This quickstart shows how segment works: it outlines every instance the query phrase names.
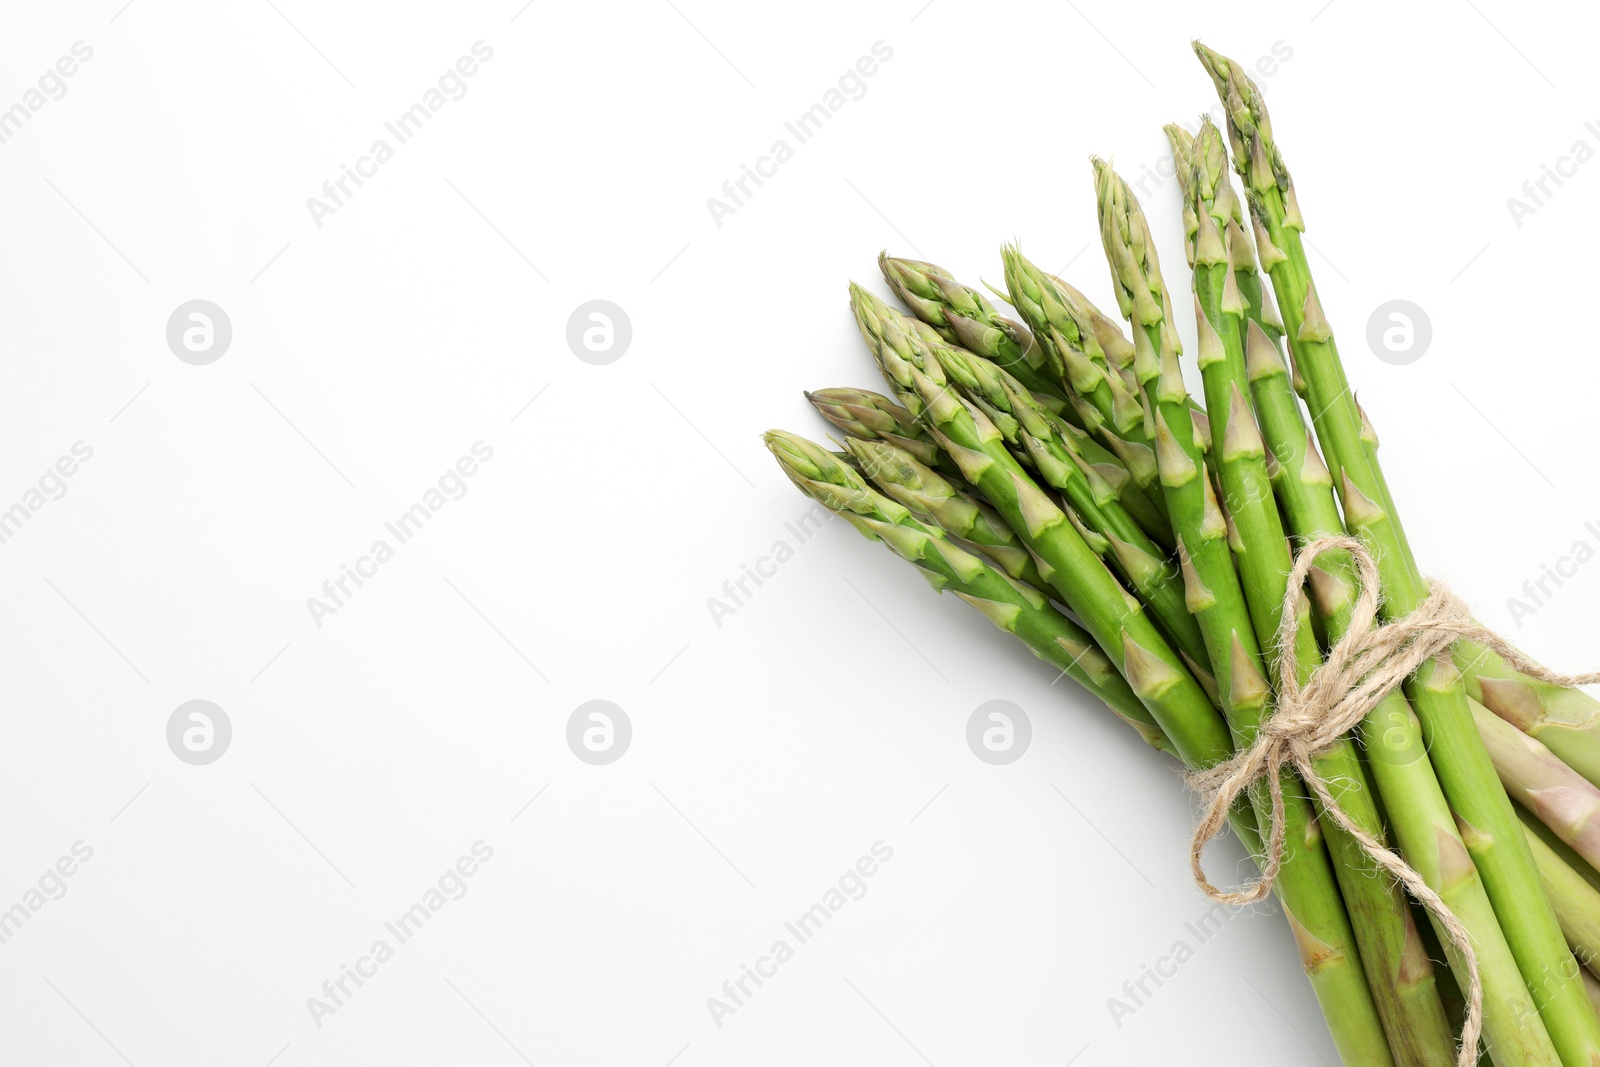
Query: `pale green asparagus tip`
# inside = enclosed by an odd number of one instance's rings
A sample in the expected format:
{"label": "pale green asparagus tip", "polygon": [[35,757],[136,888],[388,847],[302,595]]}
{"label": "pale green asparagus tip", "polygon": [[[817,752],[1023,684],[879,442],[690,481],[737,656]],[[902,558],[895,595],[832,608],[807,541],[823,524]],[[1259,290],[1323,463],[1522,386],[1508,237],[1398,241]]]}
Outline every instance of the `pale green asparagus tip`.
{"label": "pale green asparagus tip", "polygon": [[917,343],[942,343],[944,339],[927,323],[900,312],[857,283],[850,282],[851,305],[859,326],[870,345],[875,338],[891,340],[903,351]]}
{"label": "pale green asparagus tip", "polygon": [[1194,137],[1180,125],[1168,124],[1163,127],[1172,151],[1175,172],[1179,182],[1182,201],[1182,215],[1184,228],[1186,257],[1190,266],[1194,266],[1195,242],[1198,230],[1198,221],[1193,202],[1193,163]]}
{"label": "pale green asparagus tip", "polygon": [[1185,172],[1192,166],[1192,158],[1194,137],[1180,125],[1172,123],[1164,126],[1163,129],[1173,153],[1176,169],[1180,182],[1186,182]]}
{"label": "pale green asparagus tip", "polygon": [[940,296],[936,279],[953,280],[953,276],[942,268],[929,262],[889,256],[887,250],[882,249],[877,261],[887,281],[898,289],[902,286],[927,299],[936,299]]}
{"label": "pale green asparagus tip", "polygon": [[916,310],[919,318],[934,323],[944,321],[946,308],[965,318],[987,321],[997,317],[997,312],[981,293],[959,282],[949,272],[934,264],[923,261],[891,257],[884,250],[879,257],[879,265],[885,279],[901,300]]}
{"label": "pale green asparagus tip", "polygon": [[934,264],[912,260],[891,258],[885,250],[880,252],[878,263],[883,277],[900,300],[910,307],[918,318],[939,327],[944,323],[944,302],[940,281],[954,281],[948,274]]}
{"label": "pale green asparagus tip", "polygon": [[1065,354],[1058,350],[1063,344],[1097,359],[1105,356],[1094,330],[1092,309],[1078,292],[1041,269],[1024,255],[1016,245],[1005,245],[1001,252],[1010,299],[1039,340],[1049,343],[1045,347],[1058,374],[1065,371]]}
{"label": "pale green asparagus tip", "polygon": [[947,343],[966,348],[1027,374],[1035,388],[1051,389],[1050,375],[1039,372],[1040,355],[1034,351],[1033,340],[1022,326],[1001,315],[983,293],[958,281],[941,267],[921,261],[889,257],[884,253],[879,260],[881,271],[895,293],[915,314]]}
{"label": "pale green asparagus tip", "polygon": [[860,481],[859,475],[830,451],[805,438],[787,431],[773,429],[763,434],[763,440],[786,474],[793,479],[815,482],[824,482],[846,488]]}
{"label": "pale green asparagus tip", "polygon": [[901,521],[910,512],[872,490],[860,473],[832,452],[801,436],[781,430],[769,430],[763,436],[764,442],[790,480],[804,493],[831,510],[845,514],[885,516],[892,522]]}
{"label": "pale green asparagus tip", "polygon": [[1221,132],[1209,117],[1204,116],[1194,140],[1194,147],[1191,160],[1194,195],[1212,205],[1211,214],[1224,228],[1229,222],[1243,224],[1243,213],[1234,194],[1228,167],[1228,151]]}
{"label": "pale green asparagus tip", "polygon": [[851,308],[860,330],[870,346],[876,347],[884,343],[898,332],[902,332],[894,321],[889,307],[872,293],[855,282],[850,282],[849,287]]}
{"label": "pale green asparagus tip", "polygon": [[1078,289],[1058,276],[1049,275],[1065,298],[1068,306],[1073,309],[1075,314],[1089,322],[1089,333],[1111,365],[1126,368],[1131,366],[1135,356],[1135,347],[1123,332],[1120,322],[1109,317]]}
{"label": "pale green asparagus tip", "polygon": [[806,398],[823,417],[836,427],[855,438],[888,441],[908,451],[919,461],[932,467],[941,463],[940,447],[909,410],[886,397],[869,390],[850,388],[831,388],[804,393]]}
{"label": "pale green asparagus tip", "polygon": [[941,493],[954,493],[953,487],[930,468],[915,461],[913,457],[893,445],[871,439],[851,438],[844,442],[845,447],[863,474],[880,485],[887,483],[913,493],[925,493],[930,487]]}
{"label": "pale green asparagus tip", "polygon": [[886,435],[918,437],[922,432],[910,412],[887,397],[869,390],[853,388],[829,388],[805,392],[805,397],[826,420],[852,436],[873,439]]}
{"label": "pale green asparagus tip", "polygon": [[1270,119],[1259,89],[1239,64],[1195,40],[1193,47],[1200,61],[1212,79],[1226,115],[1235,168],[1248,190],[1261,195],[1274,186],[1292,203],[1292,182],[1284,165],[1273,137]]}
{"label": "pale green asparagus tip", "polygon": [[1140,325],[1151,326],[1161,322],[1163,314],[1158,297],[1164,287],[1150,232],[1141,208],[1126,183],[1108,162],[1092,156],[1102,240],[1123,316]]}
{"label": "pale green asparagus tip", "polygon": [[1212,80],[1217,93],[1223,105],[1236,155],[1239,160],[1247,159],[1249,141],[1256,136],[1259,120],[1265,113],[1260,104],[1259,92],[1239,65],[1227,57],[1195,40],[1191,44],[1198,58]]}
{"label": "pale green asparagus tip", "polygon": [[941,395],[945,380],[937,360],[930,355],[931,348],[945,344],[941,338],[927,325],[890,307],[861,286],[851,282],[850,288],[852,308],[868,348],[897,398],[919,421],[923,420],[929,400]]}
{"label": "pale green asparagus tip", "polygon": [[1015,245],[1002,245],[1001,255],[1005,280],[1010,301],[1022,315],[1031,328],[1038,329],[1039,325],[1048,321],[1043,305],[1044,295],[1041,285],[1042,275]]}
{"label": "pale green asparagus tip", "polygon": [[[1236,231],[1242,215],[1227,167],[1227,152],[1220,131],[1207,119],[1202,121],[1193,142],[1188,187],[1189,196],[1185,203],[1186,217],[1193,215],[1195,228],[1188,251],[1191,265],[1213,266],[1233,262],[1234,256],[1230,254],[1230,233]],[[1207,336],[1202,330],[1202,347]]]}
{"label": "pale green asparagus tip", "polygon": [[[901,399],[906,399],[906,391],[913,385],[910,373],[913,345],[901,317],[868,290],[853,282],[849,286],[851,307],[859,329],[873,356]],[[913,415],[919,412],[912,406]]]}

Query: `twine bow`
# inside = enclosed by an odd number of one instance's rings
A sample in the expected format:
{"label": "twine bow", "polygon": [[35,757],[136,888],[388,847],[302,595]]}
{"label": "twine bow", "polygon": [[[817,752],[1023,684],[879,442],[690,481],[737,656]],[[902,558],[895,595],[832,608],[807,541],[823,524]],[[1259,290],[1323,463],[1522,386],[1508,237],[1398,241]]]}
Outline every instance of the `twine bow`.
{"label": "twine bow", "polygon": [[[1569,687],[1600,682],[1600,672],[1564,676],[1535,663],[1495,633],[1474,621],[1467,606],[1440,582],[1430,582],[1430,595],[1414,613],[1378,626],[1380,578],[1375,559],[1361,542],[1346,536],[1328,536],[1305,545],[1294,562],[1276,641],[1279,653],[1276,711],[1262,724],[1254,745],[1231,759],[1191,775],[1188,781],[1204,802],[1203,815],[1193,834],[1190,861],[1195,881],[1206,894],[1220,903],[1249,904],[1268,895],[1283,865],[1285,846],[1283,771],[1292,768],[1311,789],[1323,813],[1422,904],[1444,930],[1468,973],[1467,1010],[1458,1059],[1460,1067],[1474,1065],[1482,1026],[1483,994],[1479,966],[1468,929],[1413,867],[1348,816],[1314,766],[1314,760],[1354,728],[1391,692],[1427,661],[1448,651],[1458,640],[1474,641],[1492,650],[1522,674],[1544,682]],[[1361,583],[1349,628],[1302,686],[1297,653],[1298,607],[1303,588],[1319,555],[1336,549],[1350,553]],[[1254,882],[1229,892],[1212,885],[1203,870],[1202,849],[1225,828],[1229,810],[1239,797],[1264,778],[1272,805],[1263,871]]]}

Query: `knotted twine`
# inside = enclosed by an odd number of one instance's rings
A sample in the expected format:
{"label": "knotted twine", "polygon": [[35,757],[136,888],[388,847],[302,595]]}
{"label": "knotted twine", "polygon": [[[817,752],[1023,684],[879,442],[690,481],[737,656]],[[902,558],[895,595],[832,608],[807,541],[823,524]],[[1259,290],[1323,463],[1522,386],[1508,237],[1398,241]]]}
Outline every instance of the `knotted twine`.
{"label": "knotted twine", "polygon": [[[1303,547],[1291,572],[1276,642],[1279,655],[1275,711],[1263,722],[1253,746],[1228,760],[1189,776],[1189,785],[1200,795],[1205,809],[1192,837],[1190,861],[1195,882],[1212,900],[1237,906],[1258,901],[1270,892],[1285,860],[1284,769],[1292,769],[1309,785],[1323,812],[1429,911],[1448,937],[1469,975],[1468,1006],[1457,1063],[1461,1067],[1476,1064],[1483,1009],[1483,991],[1479,966],[1468,929],[1413,867],[1347,815],[1314,765],[1315,759],[1338,742],[1421,666],[1462,639],[1478,643],[1498,654],[1520,673],[1543,682],[1568,687],[1600,683],[1600,672],[1572,676],[1553,672],[1527,657],[1497,634],[1474,621],[1467,606],[1441,583],[1430,581],[1430,595],[1412,614],[1377,626],[1381,586],[1376,560],[1363,544],[1350,537],[1328,535]],[[1359,577],[1358,596],[1347,631],[1302,686],[1297,652],[1298,609],[1302,590],[1319,555],[1336,549],[1349,553]],[[1230,809],[1242,794],[1264,778],[1272,804],[1264,867],[1255,882],[1229,892],[1211,884],[1203,869],[1202,851],[1225,827]]]}

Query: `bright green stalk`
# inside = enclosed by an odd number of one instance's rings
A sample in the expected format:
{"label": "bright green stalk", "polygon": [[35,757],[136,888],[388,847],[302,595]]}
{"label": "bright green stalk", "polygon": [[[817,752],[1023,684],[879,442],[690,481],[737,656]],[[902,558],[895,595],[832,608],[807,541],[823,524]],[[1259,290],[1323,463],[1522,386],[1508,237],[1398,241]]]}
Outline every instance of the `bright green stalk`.
{"label": "bright green stalk", "polygon": [[[1197,620],[1214,673],[1223,710],[1235,730],[1236,744],[1248,745],[1272,695],[1261,668],[1260,651],[1230,553],[1227,521],[1215,497],[1195,431],[1177,359],[1175,334],[1163,329],[1165,297],[1153,251],[1138,238],[1144,218],[1120,179],[1107,167],[1096,162],[1103,238],[1121,299],[1131,284],[1155,293],[1147,314],[1133,316],[1136,347],[1154,331],[1163,350],[1157,375],[1144,377],[1146,406],[1154,413],[1154,436],[1163,496],[1178,542],[1188,609]],[[1122,298],[1123,307],[1133,309],[1136,302]]]}
{"label": "bright green stalk", "polygon": [[[1265,460],[1265,450],[1251,401],[1242,330],[1246,308],[1235,275],[1230,236],[1240,210],[1228,173],[1226,151],[1219,131],[1206,119],[1188,146],[1193,169],[1184,178],[1186,217],[1195,220],[1188,253],[1193,270],[1200,365],[1214,438],[1213,454],[1234,536],[1233,549],[1252,621],[1276,678],[1277,656],[1273,654],[1293,563]],[[1327,843],[1361,951],[1361,958],[1397,1064],[1447,1067],[1455,1061],[1455,1045],[1429,962],[1402,891],[1351,836],[1325,820]],[[1366,775],[1353,743],[1347,739],[1320,756],[1314,765],[1346,815],[1366,832],[1382,840],[1384,832]],[[1308,613],[1299,619],[1297,654],[1302,685],[1322,660]]]}
{"label": "bright green stalk", "polygon": [[[1371,547],[1382,574],[1384,616],[1397,619],[1417,610],[1430,592],[1411,551],[1373,450],[1363,438],[1363,426],[1315,288],[1301,238],[1304,226],[1292,183],[1277,146],[1257,88],[1233,62],[1197,44],[1195,49],[1215,82],[1227,112],[1234,153],[1257,227],[1257,251],[1271,278],[1320,439],[1341,491],[1347,527]],[[1568,952],[1511,805],[1475,727],[1459,672],[1440,660],[1423,666],[1406,687],[1429,743],[1430,756],[1452,807],[1467,828],[1463,833],[1507,939],[1564,1064],[1588,1067],[1600,1059],[1600,1021],[1577,976],[1568,973]]]}
{"label": "bright green stalk", "polygon": [[[1227,524],[1215,497],[1199,446],[1178,360],[1179,345],[1168,311],[1170,305],[1143,213],[1126,184],[1101,160],[1094,161],[1103,242],[1122,310],[1134,328],[1135,372],[1154,416],[1156,449],[1167,512],[1178,540],[1190,605],[1207,641],[1224,710],[1240,749],[1252,745],[1270,706],[1271,690],[1263,673],[1260,649],[1229,546]],[[1300,786],[1285,771],[1283,821],[1289,842],[1278,879],[1285,909],[1296,923],[1305,958],[1338,955],[1342,966],[1307,968],[1332,1031],[1347,1063],[1392,1062],[1388,1040],[1362,965],[1359,949],[1316,820]],[[1268,838],[1272,811],[1263,782],[1251,788],[1263,838]]]}
{"label": "bright green stalk", "polygon": [[[1196,165],[1185,181],[1189,211],[1197,221],[1189,250],[1193,273],[1199,349],[1196,361],[1203,379],[1213,443],[1211,454],[1221,480],[1225,510],[1235,527],[1234,549],[1244,590],[1260,645],[1270,649],[1278,633],[1292,560],[1266,464],[1266,453],[1251,400],[1244,345],[1245,306],[1234,272],[1227,224],[1238,210],[1226,169],[1226,153],[1217,130],[1207,123],[1191,146]],[[1302,669],[1313,668],[1320,658],[1309,625],[1301,628],[1299,650]]]}
{"label": "bright green stalk", "polygon": [[1047,585],[1033,558],[1003,519],[988,505],[957,489],[950,481],[916,460],[910,453],[885,441],[849,438],[843,444],[862,472],[883,492],[925,524],[939,527],[962,542],[969,543],[1011,578],[1043,590]]}
{"label": "bright green stalk", "polygon": [[1057,431],[1066,441],[1072,452],[1081,459],[1086,472],[1105,481],[1116,494],[1116,498],[1149,537],[1169,553],[1175,548],[1175,541],[1159,495],[1153,498],[1133,481],[1125,465],[1092,435],[1060,416],[1050,416]]}
{"label": "bright green stalk", "polygon": [[948,379],[991,419],[1020,460],[1033,467],[1042,483],[1061,492],[1071,507],[1069,514],[1090,531],[1103,537],[1115,568],[1129,581],[1203,684],[1209,680],[1210,663],[1201,632],[1187,605],[1182,581],[1161,547],[1154,543],[1121,503],[1117,495],[1073,449],[1072,441],[1060,432],[1061,427],[1034,403],[1032,395],[1001,368],[971,353],[945,345],[930,346]]}
{"label": "bright green stalk", "polygon": [[[1402,692],[1391,692],[1366,718],[1360,729],[1370,769],[1403,856],[1471,932],[1484,988],[1484,1039],[1500,1067],[1545,1066],[1559,1061],[1459,831],[1427,754],[1419,722]],[[1253,319],[1247,326],[1247,364],[1259,422],[1278,467],[1275,488],[1293,534],[1301,544],[1345,532],[1329,475],[1306,426],[1284,361],[1261,323]],[[1351,625],[1358,579],[1348,552],[1324,552],[1310,576],[1311,604],[1324,621],[1330,641],[1342,639]],[[1470,980],[1463,960],[1440,931],[1457,984],[1464,989]]]}

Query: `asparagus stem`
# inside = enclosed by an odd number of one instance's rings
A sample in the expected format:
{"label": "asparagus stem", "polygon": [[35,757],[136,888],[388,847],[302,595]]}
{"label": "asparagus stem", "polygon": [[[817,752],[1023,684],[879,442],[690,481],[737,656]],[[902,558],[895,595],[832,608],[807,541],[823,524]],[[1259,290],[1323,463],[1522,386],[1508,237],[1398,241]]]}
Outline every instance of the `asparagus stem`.
{"label": "asparagus stem", "polygon": [[[1381,569],[1386,617],[1402,617],[1414,611],[1428,594],[1372,450],[1363,439],[1363,426],[1314,286],[1301,237],[1304,226],[1292,183],[1277,146],[1258,91],[1238,65],[1197,43],[1196,50],[1214,81],[1227,111],[1236,164],[1246,188],[1257,231],[1258,256],[1270,275],[1315,426],[1343,499],[1346,525],[1370,546]],[[1406,688],[1425,732],[1432,762],[1451,805],[1466,829],[1463,834],[1522,974],[1564,1064],[1574,1067],[1600,1060],[1600,1022],[1577,975],[1569,973],[1567,949],[1513,811],[1473,722],[1459,671],[1441,659],[1420,669]]]}
{"label": "asparagus stem", "polygon": [[[1201,370],[1215,444],[1211,453],[1220,477],[1246,602],[1274,678],[1279,665],[1275,647],[1293,562],[1265,461],[1265,449],[1251,402],[1243,333],[1246,309],[1234,267],[1245,262],[1232,247],[1242,210],[1231,186],[1221,132],[1205,118],[1197,135],[1184,144],[1169,129],[1176,155],[1184,148],[1192,170],[1180,173],[1191,234],[1187,252],[1193,272]],[[1348,833],[1330,824],[1326,837],[1371,988],[1397,1063],[1447,1067],[1455,1061],[1454,1038],[1403,892]],[[1342,810],[1363,830],[1381,840],[1385,834],[1365,771],[1351,741],[1344,740],[1314,761]],[[1297,660],[1303,684],[1321,662],[1321,653],[1307,613],[1298,620]]]}
{"label": "asparagus stem", "polygon": [[[1122,310],[1133,326],[1136,351],[1133,369],[1152,413],[1161,484],[1168,514],[1178,541],[1190,606],[1206,639],[1223,708],[1240,749],[1253,745],[1271,701],[1258,640],[1229,545],[1229,528],[1212,490],[1178,362],[1178,343],[1168,309],[1170,304],[1141,208],[1121,178],[1104,162],[1094,160],[1103,243]],[[1391,1062],[1389,1041],[1363,968],[1359,948],[1311,805],[1288,772],[1284,772],[1283,823],[1290,842],[1279,877],[1284,905],[1304,945],[1314,942],[1318,950],[1306,953],[1309,973],[1341,1051],[1352,1063],[1380,1057]],[[1270,837],[1272,806],[1262,781],[1251,787],[1263,839]],[[1325,953],[1339,956],[1339,967],[1309,961]],[[1235,426],[1242,431],[1247,414]]]}

